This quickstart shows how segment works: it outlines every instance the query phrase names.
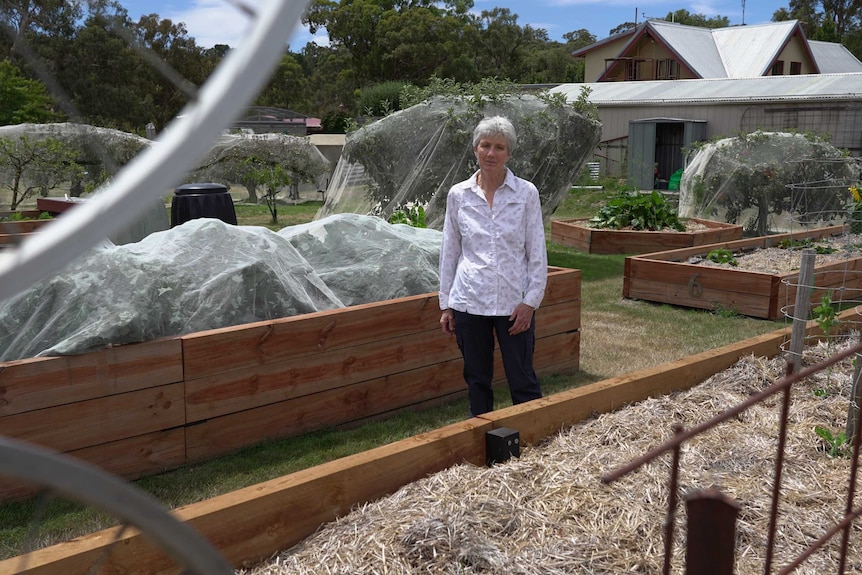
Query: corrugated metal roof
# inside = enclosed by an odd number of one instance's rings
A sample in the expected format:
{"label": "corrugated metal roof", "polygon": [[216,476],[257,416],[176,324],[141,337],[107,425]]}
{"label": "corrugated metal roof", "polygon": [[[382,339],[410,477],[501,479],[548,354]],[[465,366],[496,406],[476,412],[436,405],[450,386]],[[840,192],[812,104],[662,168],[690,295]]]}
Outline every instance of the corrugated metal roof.
{"label": "corrugated metal roof", "polygon": [[796,20],[757,25],[729,27],[713,30],[713,38],[727,72],[726,77],[737,78],[760,76],[766,73],[798,25]]}
{"label": "corrugated metal roof", "polygon": [[809,46],[822,73],[833,73],[862,71],[862,64],[845,46],[835,43],[809,40]]}
{"label": "corrugated metal roof", "polygon": [[720,54],[714,41],[711,29],[683,25],[662,21],[649,21],[650,27],[663,43],[676,52],[680,59],[693,71],[702,77],[710,78],[722,78],[728,76]]}
{"label": "corrugated metal roof", "polygon": [[[645,31],[670,48],[686,66],[702,78],[746,78],[760,76],[768,73],[773,63],[799,26],[796,20],[712,29],[677,24],[661,20],[650,20],[639,26],[635,30],[611,37],[576,51],[573,55],[581,56],[611,41],[630,34],[631,38],[618,54],[623,57]],[[838,73],[862,71],[862,63],[841,44],[825,42],[807,41],[814,59],[821,73]]]}
{"label": "corrugated metal roof", "polygon": [[552,93],[563,93],[568,101],[577,101],[583,87],[590,88],[589,101],[601,107],[690,103],[717,104],[752,101],[774,102],[808,100],[862,100],[862,73],[845,73],[841,74],[824,74],[769,76],[750,78],[719,78],[687,80],[610,82],[575,84],[563,84],[551,89]]}

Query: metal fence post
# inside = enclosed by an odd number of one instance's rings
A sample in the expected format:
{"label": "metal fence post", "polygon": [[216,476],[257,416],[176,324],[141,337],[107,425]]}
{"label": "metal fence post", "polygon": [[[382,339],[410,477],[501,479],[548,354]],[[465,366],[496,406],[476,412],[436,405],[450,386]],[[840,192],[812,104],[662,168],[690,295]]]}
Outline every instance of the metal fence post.
{"label": "metal fence post", "polygon": [[735,558],[735,524],[739,510],[739,505],[716,489],[710,488],[686,496],[686,506],[688,517],[686,559],[685,575],[733,575]]}

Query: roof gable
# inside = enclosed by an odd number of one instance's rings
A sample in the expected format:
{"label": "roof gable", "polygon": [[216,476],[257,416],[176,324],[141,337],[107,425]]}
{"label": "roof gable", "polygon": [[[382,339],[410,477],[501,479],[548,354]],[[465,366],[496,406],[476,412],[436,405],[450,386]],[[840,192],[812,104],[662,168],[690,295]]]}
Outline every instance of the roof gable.
{"label": "roof gable", "polygon": [[663,21],[650,21],[649,26],[652,31],[670,51],[676,54],[680,61],[685,63],[695,76],[702,78],[719,77],[727,77],[726,68],[713,38],[713,29],[675,24]]}
{"label": "roof gable", "polygon": [[[593,51],[616,44],[622,47],[615,56],[619,61],[637,56],[638,48],[646,37],[658,42],[670,53],[674,54],[680,65],[688,69],[695,78],[743,78],[767,75],[783,50],[798,37],[801,47],[810,59],[815,70],[822,71],[823,64],[828,62],[827,69],[831,72],[856,71],[862,64],[839,44],[832,46],[827,43],[819,43],[816,52],[810,45],[798,20],[793,20],[755,25],[711,29],[677,24],[660,20],[650,20],[624,33],[613,36],[572,53],[573,56],[585,57]],[[612,75],[613,65],[605,70],[599,81]]]}
{"label": "roof gable", "polygon": [[759,25],[722,28],[713,31],[713,37],[716,47],[721,55],[728,77],[737,78],[752,77],[765,75],[769,71],[780,52],[785,47],[799,27],[798,21],[792,20]]}

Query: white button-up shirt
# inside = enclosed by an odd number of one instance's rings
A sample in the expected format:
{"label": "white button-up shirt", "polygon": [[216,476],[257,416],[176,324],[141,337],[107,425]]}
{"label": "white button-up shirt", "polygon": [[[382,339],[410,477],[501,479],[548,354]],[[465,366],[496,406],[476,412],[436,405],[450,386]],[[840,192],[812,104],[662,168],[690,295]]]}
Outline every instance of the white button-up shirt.
{"label": "white button-up shirt", "polygon": [[505,181],[495,192],[492,209],[488,204],[474,174],[470,179],[453,185],[448,194],[440,258],[440,282],[439,303],[441,309],[451,309],[476,315],[493,316],[510,316],[518,304],[523,303],[537,309],[543,298],[547,280],[547,256],[541,207],[537,189],[531,182],[517,177],[507,167]]}

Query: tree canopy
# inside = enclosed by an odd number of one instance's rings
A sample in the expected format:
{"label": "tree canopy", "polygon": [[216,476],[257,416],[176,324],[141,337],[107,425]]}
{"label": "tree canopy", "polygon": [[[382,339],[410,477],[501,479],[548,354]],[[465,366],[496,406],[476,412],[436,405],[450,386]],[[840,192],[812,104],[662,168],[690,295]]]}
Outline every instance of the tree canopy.
{"label": "tree canopy", "polygon": [[[396,82],[424,88],[436,78],[446,78],[457,83],[475,83],[490,77],[519,84],[547,84],[583,81],[583,60],[570,58],[573,51],[598,41],[587,29],[575,29],[563,35],[561,41],[550,40],[546,30],[520,24],[518,14],[507,8],[475,6],[473,0],[313,0],[302,21],[312,33],[325,32],[331,42],[326,46],[309,43],[295,51],[287,47],[282,60],[255,104],[283,108],[323,119],[325,127],[343,129],[346,120],[362,114],[367,105],[359,99],[374,86]],[[230,48],[224,44],[202,49],[182,24],[150,13],[134,21],[116,0],[7,0],[0,4],[0,23],[5,33],[0,35],[0,95],[0,124],[59,118],[143,134],[149,122],[161,129],[182,109]],[[790,0],[789,5],[775,12],[772,20],[801,19],[809,39],[841,42],[857,55],[862,53],[862,0]],[[728,17],[701,15],[682,9],[667,13],[666,21],[711,28],[728,26]],[[176,83],[146,63],[139,46],[166,63],[184,82]],[[46,74],[56,78],[62,94],[41,83]],[[623,22],[608,34],[622,33],[636,26],[633,22]]]}

